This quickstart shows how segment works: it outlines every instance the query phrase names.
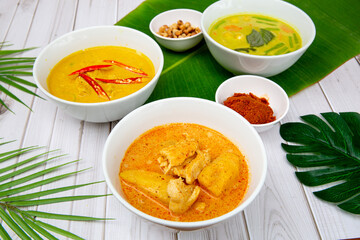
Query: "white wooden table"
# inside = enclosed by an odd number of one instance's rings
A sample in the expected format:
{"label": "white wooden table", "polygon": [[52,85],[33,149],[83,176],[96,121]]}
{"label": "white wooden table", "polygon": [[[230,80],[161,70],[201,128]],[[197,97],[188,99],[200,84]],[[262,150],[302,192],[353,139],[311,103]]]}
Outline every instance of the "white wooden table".
{"label": "white wooden table", "polygon": [[[331,204],[319,200],[311,192],[315,189],[302,186],[294,175],[295,168],[287,162],[285,154],[280,145],[279,125],[269,131],[261,134],[268,156],[268,174],[264,185],[259,195],[245,211],[228,221],[208,228],[191,232],[177,231],[149,223],[128,211],[112,196],[70,203],[46,205],[38,207],[38,211],[46,211],[70,214],[117,218],[111,221],[87,222],[48,221],[88,239],[240,239],[335,239],[360,237],[360,218],[340,210]],[[101,156],[104,143],[115,123],[96,124],[80,121],[66,115],[52,103],[12,90],[33,108],[32,112],[20,104],[0,94],[1,99],[7,102],[16,115],[0,107],[0,136],[8,140],[18,140],[6,147],[10,149],[34,145],[47,146],[51,149],[61,149],[61,152],[70,154],[63,161],[83,159],[77,164],[67,167],[66,171],[91,167],[91,169],[74,177],[53,184],[49,187],[55,187],[100,180],[104,179],[101,166]],[[103,1],[81,0],[0,0],[0,41],[8,41],[14,44],[13,48],[40,47],[22,56],[37,56],[41,49],[51,41],[62,35],[75,29],[98,25],[112,25],[140,4],[143,0],[109,0]],[[290,110],[283,122],[298,121],[301,115],[331,111],[339,112],[346,111],[360,112],[360,65],[355,59],[351,59],[324,79],[290,98]],[[78,189],[68,194],[104,194],[109,193],[105,183]],[[12,238],[18,239],[13,233]],[[55,163],[48,163],[48,167]]]}

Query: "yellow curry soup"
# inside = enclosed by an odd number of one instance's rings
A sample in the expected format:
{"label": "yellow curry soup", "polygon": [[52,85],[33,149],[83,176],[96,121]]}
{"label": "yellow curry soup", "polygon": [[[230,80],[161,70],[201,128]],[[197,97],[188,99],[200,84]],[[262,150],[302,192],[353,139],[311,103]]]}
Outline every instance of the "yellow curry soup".
{"label": "yellow curry soup", "polygon": [[221,133],[201,125],[186,123],[174,123],[156,127],[144,133],[133,142],[127,150],[120,167],[119,178],[127,201],[136,208],[149,215],[167,220],[188,222],[205,220],[214,218],[230,212],[240,204],[248,188],[249,176],[248,167],[244,157],[238,148]]}
{"label": "yellow curry soup", "polygon": [[55,96],[68,101],[87,103],[103,102],[124,97],[133,93],[144,87],[155,76],[155,70],[152,62],[146,55],[136,50],[125,47],[113,46],[100,46],[86,49],[73,53],[63,59],[53,67],[49,75],[47,81],[49,92]]}
{"label": "yellow curry soup", "polygon": [[284,54],[294,51],[302,47],[301,35],[289,24],[279,19],[268,16],[257,14],[236,14],[216,20],[209,28],[209,35],[216,41],[222,45],[233,50],[244,53],[255,55],[270,55],[268,56]]}

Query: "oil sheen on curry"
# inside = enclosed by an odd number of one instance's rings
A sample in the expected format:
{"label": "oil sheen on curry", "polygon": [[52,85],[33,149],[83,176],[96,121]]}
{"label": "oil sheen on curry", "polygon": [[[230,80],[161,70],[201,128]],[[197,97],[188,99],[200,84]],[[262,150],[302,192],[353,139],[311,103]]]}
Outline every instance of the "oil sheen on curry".
{"label": "oil sheen on curry", "polygon": [[248,187],[249,178],[248,167],[243,155],[235,145],[219,132],[201,125],[189,123],[173,123],[156,127],[144,133],[133,142],[127,150],[121,164],[119,176],[123,191],[128,202],[136,208],[149,215],[167,220],[187,222],[207,220],[226,214],[237,207],[243,199]]}
{"label": "oil sheen on curry", "polygon": [[75,102],[87,103],[104,102],[124,97],[133,93],[144,87],[154,77],[155,73],[153,64],[147,56],[136,50],[125,47],[115,46],[101,46],[84,49],[71,54],[63,59],[53,67],[49,75],[47,81],[49,92],[55,96],[62,99]]}

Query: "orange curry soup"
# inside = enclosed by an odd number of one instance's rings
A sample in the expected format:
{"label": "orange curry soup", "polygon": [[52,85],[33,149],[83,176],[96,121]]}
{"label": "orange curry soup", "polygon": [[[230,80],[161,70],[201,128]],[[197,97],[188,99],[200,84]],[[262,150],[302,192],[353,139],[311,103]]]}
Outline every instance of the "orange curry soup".
{"label": "orange curry soup", "polygon": [[[125,97],[139,90],[147,85],[155,75],[155,69],[153,64],[149,58],[144,54],[137,50],[125,47],[117,46],[99,46],[84,49],[73,53],[64,58],[54,66],[47,79],[47,83],[50,93],[57,97],[68,101],[86,103],[91,103],[104,102]],[[96,69],[84,70],[84,69],[95,66],[108,66]]]}
{"label": "orange curry soup", "polygon": [[214,218],[230,212],[240,204],[248,188],[249,176],[248,167],[243,155],[235,145],[219,132],[201,125],[186,123],[173,123],[155,127],[138,137],[127,150],[121,164],[119,176],[124,194],[129,203],[141,211],[152,216],[167,220],[187,222],[206,220]]}

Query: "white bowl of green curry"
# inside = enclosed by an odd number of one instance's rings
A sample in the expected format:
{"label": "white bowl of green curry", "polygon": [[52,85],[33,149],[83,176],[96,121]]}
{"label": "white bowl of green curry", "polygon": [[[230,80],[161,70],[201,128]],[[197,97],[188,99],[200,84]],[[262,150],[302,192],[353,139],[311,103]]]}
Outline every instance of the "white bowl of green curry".
{"label": "white bowl of green curry", "polygon": [[218,63],[229,71],[235,74],[253,74],[268,77],[281,73],[293,65],[305,52],[314,40],[316,32],[314,23],[308,15],[300,9],[284,1],[276,0],[258,0],[248,1],[233,0],[231,1],[221,0],[209,6],[202,15],[201,26],[206,43],[211,53]]}

